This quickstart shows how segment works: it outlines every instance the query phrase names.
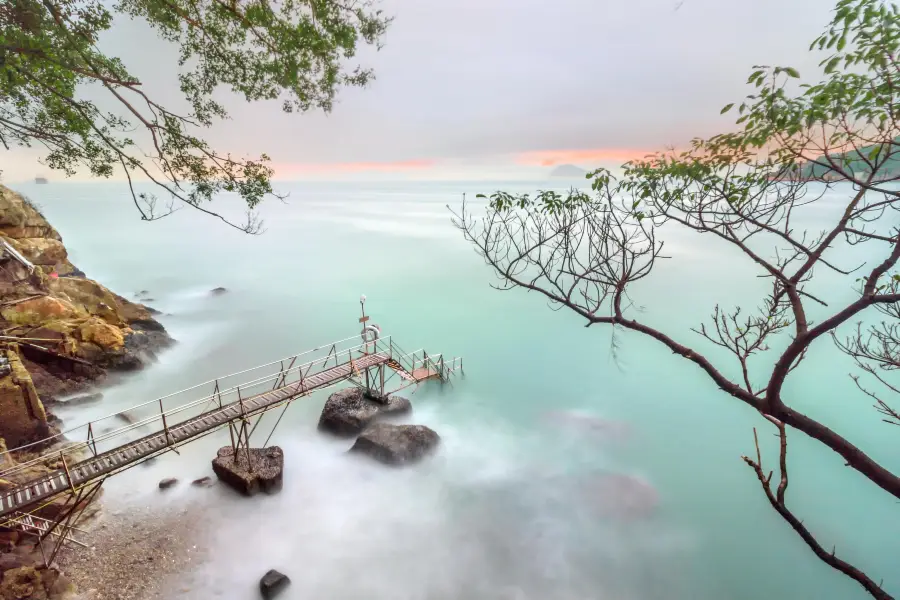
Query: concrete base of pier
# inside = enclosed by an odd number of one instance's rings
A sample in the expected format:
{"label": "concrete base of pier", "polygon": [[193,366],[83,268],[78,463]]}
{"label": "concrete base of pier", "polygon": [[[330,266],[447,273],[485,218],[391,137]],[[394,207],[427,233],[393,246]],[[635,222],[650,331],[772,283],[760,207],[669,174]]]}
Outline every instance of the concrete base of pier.
{"label": "concrete base of pier", "polygon": [[250,497],[261,491],[270,494],[280,491],[282,487],[284,458],[283,451],[277,446],[262,448],[238,449],[236,458],[232,446],[226,446],[218,450],[217,456],[212,462],[212,468],[219,480],[241,493]]}

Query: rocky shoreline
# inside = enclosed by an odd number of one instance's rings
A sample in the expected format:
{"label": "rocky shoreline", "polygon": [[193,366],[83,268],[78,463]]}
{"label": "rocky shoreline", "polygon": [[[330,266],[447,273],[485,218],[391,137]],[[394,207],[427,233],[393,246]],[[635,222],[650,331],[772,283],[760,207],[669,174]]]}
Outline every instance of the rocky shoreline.
{"label": "rocky shoreline", "polygon": [[[151,307],[130,301],[90,279],[71,263],[61,237],[29,200],[0,185],[0,491],[13,488],[20,482],[61,467],[52,457],[9,473],[9,469],[33,459],[41,453],[68,444],[59,436],[62,424],[52,411],[61,399],[113,381],[115,374],[135,371],[155,361],[158,352],[174,343]],[[75,591],[57,568],[44,569],[43,560],[31,537],[12,527],[0,525],[0,600],[71,598]],[[39,509],[40,515],[51,520],[63,510],[66,498],[60,497]],[[85,511],[84,520],[97,513],[97,501]],[[27,451],[13,450],[28,445]]]}
{"label": "rocky shoreline", "polygon": [[[62,423],[51,411],[62,403],[85,404],[103,400],[96,386],[113,383],[116,374],[132,372],[156,361],[157,352],[174,343],[150,306],[128,300],[90,279],[70,262],[60,235],[29,201],[0,185],[0,492],[66,466],[56,452],[71,443],[61,436]],[[49,568],[29,528],[0,521],[0,600],[150,600],[174,598],[189,591],[168,588],[168,575],[182,574],[207,555],[201,544],[209,515],[192,501],[178,508],[134,507],[108,514],[94,498],[75,524],[81,530],[76,537],[88,548],[62,549]],[[437,433],[424,426],[390,423],[412,412],[410,401],[400,397],[374,395],[354,387],[331,394],[324,407],[318,424],[320,432],[357,440],[347,454],[395,467],[416,462],[433,453],[441,441]],[[284,458],[281,448],[251,449],[235,458],[231,447],[225,447],[213,461],[213,470],[220,481],[247,495],[277,492],[280,488]],[[259,584],[264,598],[278,593],[289,581],[285,575],[270,570]],[[68,495],[62,494],[33,513],[52,521],[67,510]],[[87,457],[87,448],[66,454],[70,465]],[[178,483],[171,477],[158,483],[160,494]],[[209,487],[213,479],[205,477],[192,482],[196,487]],[[141,291],[135,296],[149,303],[149,292]],[[211,295],[226,293],[225,288],[215,288]]]}

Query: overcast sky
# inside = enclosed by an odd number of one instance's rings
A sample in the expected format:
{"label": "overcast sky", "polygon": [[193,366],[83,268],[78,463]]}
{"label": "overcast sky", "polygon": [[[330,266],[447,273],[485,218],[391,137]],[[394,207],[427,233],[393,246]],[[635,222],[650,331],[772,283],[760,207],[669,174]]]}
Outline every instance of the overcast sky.
{"label": "overcast sky", "polygon": [[[220,150],[253,155],[264,152],[271,156],[280,178],[384,178],[528,177],[548,171],[548,165],[570,162],[584,167],[616,165],[647,152],[728,129],[733,118],[719,116],[719,109],[749,92],[744,83],[754,64],[791,65],[811,74],[818,60],[807,48],[829,19],[833,0],[384,0],[382,8],[395,18],[380,52],[363,52],[362,61],[376,70],[376,80],[366,89],[343,90],[332,113],[283,114],[276,103],[227,102],[233,119],[210,130],[207,138]],[[175,54],[139,23],[120,22],[102,43],[108,52],[117,54],[158,98],[178,102]],[[0,164],[7,180],[28,179],[39,173],[55,176],[23,151],[0,153]]]}

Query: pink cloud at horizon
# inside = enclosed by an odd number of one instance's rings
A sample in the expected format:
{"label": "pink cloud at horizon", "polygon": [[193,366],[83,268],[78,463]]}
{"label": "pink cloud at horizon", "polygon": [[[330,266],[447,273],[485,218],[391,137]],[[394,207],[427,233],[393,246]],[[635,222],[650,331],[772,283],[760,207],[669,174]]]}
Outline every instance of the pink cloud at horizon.
{"label": "pink cloud at horizon", "polygon": [[520,152],[515,155],[515,160],[518,164],[532,166],[551,166],[569,163],[590,163],[582,166],[588,166],[592,163],[602,163],[615,162],[622,163],[643,158],[653,153],[653,150],[621,148],[598,148],[594,149],[561,149]]}

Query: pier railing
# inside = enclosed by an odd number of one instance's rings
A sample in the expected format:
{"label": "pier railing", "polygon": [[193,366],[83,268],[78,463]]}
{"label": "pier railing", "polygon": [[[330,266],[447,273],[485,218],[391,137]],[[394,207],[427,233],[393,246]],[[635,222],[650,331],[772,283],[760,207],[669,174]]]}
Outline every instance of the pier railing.
{"label": "pier railing", "polygon": [[[366,354],[383,353],[393,359],[411,374],[418,368],[430,369],[443,380],[462,365],[461,358],[446,362],[441,355],[428,355],[423,349],[410,353],[403,352],[390,336],[363,343],[357,335],[255,367],[228,374],[78,425],[45,439],[0,453],[0,465],[10,452],[35,452],[35,457],[16,464],[0,472],[1,479],[26,470],[37,463],[51,464],[54,468],[63,468],[83,458],[86,453],[95,455],[118,447],[131,440],[156,431],[165,431],[181,422],[262,393],[300,382],[330,368],[349,363]],[[60,445],[51,451],[42,450],[54,444]]]}

